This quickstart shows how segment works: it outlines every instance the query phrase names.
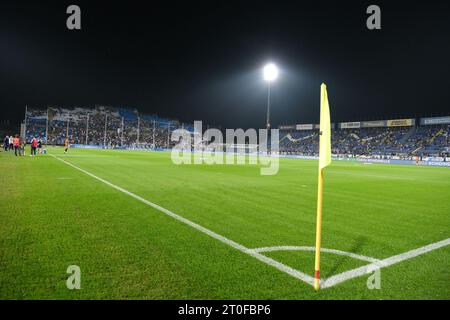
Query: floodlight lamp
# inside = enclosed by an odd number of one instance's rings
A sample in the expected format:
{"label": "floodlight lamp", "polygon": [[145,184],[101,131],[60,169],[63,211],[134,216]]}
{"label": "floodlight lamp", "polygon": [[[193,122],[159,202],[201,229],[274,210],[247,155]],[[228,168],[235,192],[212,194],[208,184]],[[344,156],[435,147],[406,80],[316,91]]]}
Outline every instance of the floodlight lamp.
{"label": "floodlight lamp", "polygon": [[267,81],[274,81],[278,76],[278,69],[275,64],[271,63],[270,63],[266,65],[263,70],[264,79]]}

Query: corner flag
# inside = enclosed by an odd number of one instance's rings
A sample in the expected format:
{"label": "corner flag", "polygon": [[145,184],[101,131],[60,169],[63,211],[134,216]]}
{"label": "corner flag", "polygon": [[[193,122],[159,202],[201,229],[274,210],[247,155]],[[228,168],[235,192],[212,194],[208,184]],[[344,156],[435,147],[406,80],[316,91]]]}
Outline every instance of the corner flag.
{"label": "corner flag", "polygon": [[320,130],[319,153],[318,188],[317,209],[316,232],[316,242],[315,261],[314,286],[317,291],[319,289],[320,269],[320,256],[321,236],[322,214],[323,177],[323,169],[331,163],[331,128],[329,106],[326,86],[323,82],[321,86],[320,117]]}
{"label": "corner flag", "polygon": [[319,169],[322,169],[327,166],[331,163],[331,131],[330,114],[327,93],[326,85],[322,82],[321,89],[321,99],[320,122],[320,131],[319,154]]}

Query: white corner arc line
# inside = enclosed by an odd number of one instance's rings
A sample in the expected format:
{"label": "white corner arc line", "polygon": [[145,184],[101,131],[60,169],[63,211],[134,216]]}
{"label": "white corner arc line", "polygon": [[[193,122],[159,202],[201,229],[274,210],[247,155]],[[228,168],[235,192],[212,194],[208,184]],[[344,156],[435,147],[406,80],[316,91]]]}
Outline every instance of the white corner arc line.
{"label": "white corner arc line", "polygon": [[373,263],[338,274],[325,279],[321,283],[321,288],[326,288],[331,287],[347,280],[371,273],[378,269],[399,263],[400,262],[413,258],[426,253],[440,248],[446,246],[450,244],[450,238],[434,243],[403,253],[381,260],[378,262]]}
{"label": "white corner arc line", "polygon": [[290,267],[270,258],[259,253],[214,232],[204,227],[185,218],[170,211],[133,193],[108,181],[93,174],[79,167],[52,154],[49,155],[54,158],[79,171],[123,193],[128,195],[153,208],[177,220],[184,223],[205,234],[220,241],[269,265],[279,270],[312,286],[314,285],[314,278],[308,275]]}
{"label": "white corner arc line", "polygon": [[[271,247],[264,247],[251,249],[254,251],[259,253],[263,252],[282,251],[315,251],[315,247],[311,246],[275,246]],[[380,260],[375,258],[370,257],[349,252],[338,250],[337,249],[321,248],[320,251],[322,252],[331,253],[339,255],[346,256],[359,260],[373,263],[380,262]]]}

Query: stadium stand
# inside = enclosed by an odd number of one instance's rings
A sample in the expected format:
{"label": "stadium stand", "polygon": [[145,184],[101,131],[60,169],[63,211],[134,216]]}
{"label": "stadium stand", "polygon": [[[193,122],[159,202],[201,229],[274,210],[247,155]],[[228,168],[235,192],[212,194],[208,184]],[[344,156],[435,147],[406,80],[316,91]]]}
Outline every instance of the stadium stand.
{"label": "stadium stand", "polygon": [[192,125],[183,124],[176,120],[162,118],[156,115],[140,115],[135,109],[104,107],[106,106],[98,106],[94,108],[64,108],[50,107],[43,109],[27,109],[25,122],[27,142],[35,137],[51,145],[62,145],[67,135],[72,144],[79,145],[100,146],[108,148],[123,148],[127,147],[140,148],[169,148],[175,144],[170,141],[170,135],[175,129],[182,128],[192,129]]}
{"label": "stadium stand", "polygon": [[[28,142],[34,136],[43,141],[53,145],[60,145],[64,143],[64,138],[68,136],[72,144],[79,145],[99,146],[109,148],[127,148],[164,149],[173,147],[175,143],[170,140],[171,133],[176,129],[183,128],[193,133],[193,124],[185,124],[175,120],[160,117],[156,115],[140,115],[136,109],[97,106],[93,108],[75,108],[71,109],[50,107],[45,109],[27,109],[26,126],[26,137]],[[404,119],[341,123],[335,125],[332,131],[332,153],[338,156],[351,157],[407,158],[411,159],[415,157],[438,156],[450,157],[450,116],[439,118],[423,118],[416,124],[415,119]],[[280,126],[279,153],[289,155],[316,156],[318,152],[319,134],[318,126],[313,124]]]}
{"label": "stadium stand", "polygon": [[[388,126],[379,127],[337,128],[332,131],[332,153],[339,156],[351,156],[355,157],[364,156],[380,157],[389,158],[393,157],[404,158],[409,158],[429,156],[443,156],[448,157],[450,153],[450,124],[440,124],[436,125],[413,125],[388,127]],[[318,152],[319,134],[319,129],[312,129],[312,124],[310,130],[295,130],[297,129],[280,130],[280,153],[285,154],[308,156],[316,156]]]}

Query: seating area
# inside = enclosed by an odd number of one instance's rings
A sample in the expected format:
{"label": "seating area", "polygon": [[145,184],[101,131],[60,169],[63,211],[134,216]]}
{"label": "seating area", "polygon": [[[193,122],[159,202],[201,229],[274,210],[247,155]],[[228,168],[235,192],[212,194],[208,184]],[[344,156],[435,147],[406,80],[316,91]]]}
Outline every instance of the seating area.
{"label": "seating area", "polygon": [[155,115],[141,115],[134,109],[104,107],[86,108],[75,108],[71,109],[51,107],[47,109],[28,109],[26,121],[26,138],[29,142],[34,136],[50,145],[62,145],[67,136],[72,144],[82,144],[112,148],[132,147],[141,148],[167,148],[171,146],[170,135],[174,130],[183,127],[191,130],[193,125],[185,125],[176,120],[162,118]]}
{"label": "seating area", "polygon": [[[370,155],[395,155],[420,156],[439,155],[443,153],[449,154],[450,142],[450,125],[437,125],[435,126],[388,127],[370,128],[344,129],[338,129],[332,130],[332,154],[341,155],[367,156]],[[301,131],[295,130],[284,130],[280,131],[280,152],[285,154],[308,155],[317,155],[318,151],[319,135],[318,129]]]}

